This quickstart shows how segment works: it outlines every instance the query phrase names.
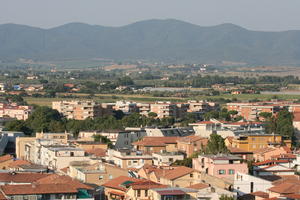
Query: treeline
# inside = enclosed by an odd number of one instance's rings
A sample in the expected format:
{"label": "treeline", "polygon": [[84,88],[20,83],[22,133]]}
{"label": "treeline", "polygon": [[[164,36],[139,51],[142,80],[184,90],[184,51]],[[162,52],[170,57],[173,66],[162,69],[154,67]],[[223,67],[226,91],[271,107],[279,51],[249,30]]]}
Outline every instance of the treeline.
{"label": "treeline", "polygon": [[156,126],[167,127],[172,125],[176,122],[173,118],[169,118],[157,119],[154,116],[150,117],[143,116],[137,113],[125,116],[119,111],[114,114],[116,115],[111,115],[93,119],[89,118],[85,120],[69,120],[64,117],[56,110],[46,107],[37,107],[27,120],[16,120],[5,123],[5,129],[11,131],[21,131],[28,135],[34,136],[35,133],[43,131],[46,132],[62,132],[67,131],[72,133],[76,137],[79,131],[88,131],[95,130],[99,131],[112,130],[122,130],[126,127]]}
{"label": "treeline", "polygon": [[217,76],[219,75],[209,76],[211,75],[203,76],[200,75],[195,77],[183,80],[184,79],[178,79],[178,77],[177,76],[173,78],[171,76],[170,80],[178,80],[176,81],[167,81],[166,80],[165,85],[171,87],[182,87],[186,86],[199,87],[210,87],[215,84],[252,84],[250,85],[257,84],[279,84],[283,86],[287,85],[288,84],[300,84],[300,81],[298,77],[290,76],[279,77],[275,76],[271,76],[251,77],[227,76]]}

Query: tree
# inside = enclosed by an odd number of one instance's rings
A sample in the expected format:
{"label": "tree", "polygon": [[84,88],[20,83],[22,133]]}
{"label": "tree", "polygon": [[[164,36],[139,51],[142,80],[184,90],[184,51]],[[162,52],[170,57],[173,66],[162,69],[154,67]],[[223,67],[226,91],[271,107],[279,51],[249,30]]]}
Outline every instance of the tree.
{"label": "tree", "polygon": [[205,154],[213,154],[215,155],[221,153],[227,153],[229,152],[226,146],[223,138],[219,135],[215,133],[212,133],[210,136],[210,138],[204,151]]}
{"label": "tree", "polygon": [[148,117],[152,118],[156,118],[157,117],[157,113],[153,112],[149,112],[148,115]]}
{"label": "tree", "polygon": [[234,198],[232,197],[230,197],[226,195],[221,195],[220,200],[234,200]]}
{"label": "tree", "polygon": [[278,113],[278,115],[276,119],[276,126],[275,133],[284,136],[289,136],[287,137],[292,138],[294,134],[293,120],[293,116],[286,108]]}

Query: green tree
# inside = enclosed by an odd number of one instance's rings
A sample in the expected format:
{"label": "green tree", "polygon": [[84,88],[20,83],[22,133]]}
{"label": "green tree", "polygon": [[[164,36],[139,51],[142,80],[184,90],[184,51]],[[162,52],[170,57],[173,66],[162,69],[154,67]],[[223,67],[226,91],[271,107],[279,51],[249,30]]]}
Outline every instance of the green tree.
{"label": "green tree", "polygon": [[292,138],[294,134],[293,120],[293,116],[286,108],[278,113],[278,115],[276,119],[276,126],[275,133],[284,136],[289,136],[287,137]]}
{"label": "green tree", "polygon": [[229,152],[226,146],[223,138],[219,135],[215,133],[214,133],[210,135],[210,138],[204,151],[205,154],[213,154],[215,155],[221,153],[227,153]]}
{"label": "green tree", "polygon": [[232,197],[230,197],[226,195],[221,195],[220,200],[234,200],[234,198]]}

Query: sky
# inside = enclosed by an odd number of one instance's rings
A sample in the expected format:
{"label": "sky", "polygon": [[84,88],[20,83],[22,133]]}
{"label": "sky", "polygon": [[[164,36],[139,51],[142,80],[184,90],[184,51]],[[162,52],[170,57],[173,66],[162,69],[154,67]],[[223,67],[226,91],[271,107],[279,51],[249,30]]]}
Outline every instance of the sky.
{"label": "sky", "polygon": [[251,30],[271,31],[300,30],[300,0],[0,0],[0,24],[11,23],[21,24],[45,28],[50,28],[72,22],[81,22],[95,25],[116,26],[120,26],[143,20],[152,19],[175,19],[184,21],[203,26],[210,26],[225,23],[232,23]]}

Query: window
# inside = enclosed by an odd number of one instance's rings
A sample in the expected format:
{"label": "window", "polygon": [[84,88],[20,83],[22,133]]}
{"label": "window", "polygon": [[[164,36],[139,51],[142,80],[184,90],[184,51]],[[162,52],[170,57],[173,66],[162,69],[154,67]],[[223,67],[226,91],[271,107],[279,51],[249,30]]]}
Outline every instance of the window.
{"label": "window", "polygon": [[137,190],[137,197],[140,197],[141,195],[141,190]]}
{"label": "window", "polygon": [[148,190],[145,190],[145,197],[149,196],[148,195]]}
{"label": "window", "polygon": [[70,152],[70,156],[73,157],[74,156],[74,152]]}
{"label": "window", "polygon": [[219,170],[218,173],[221,174],[221,175],[226,173],[225,170]]}
{"label": "window", "polygon": [[173,162],[173,158],[169,158],[169,162]]}
{"label": "window", "polygon": [[113,179],[113,175],[110,174],[109,177],[109,179]]}
{"label": "window", "polygon": [[103,175],[101,175],[100,177],[99,175],[99,180],[102,180],[103,179]]}
{"label": "window", "polygon": [[193,173],[191,173],[190,176],[190,178],[193,178]]}
{"label": "window", "polygon": [[229,174],[235,174],[235,170],[234,169],[230,169],[228,170]]}

